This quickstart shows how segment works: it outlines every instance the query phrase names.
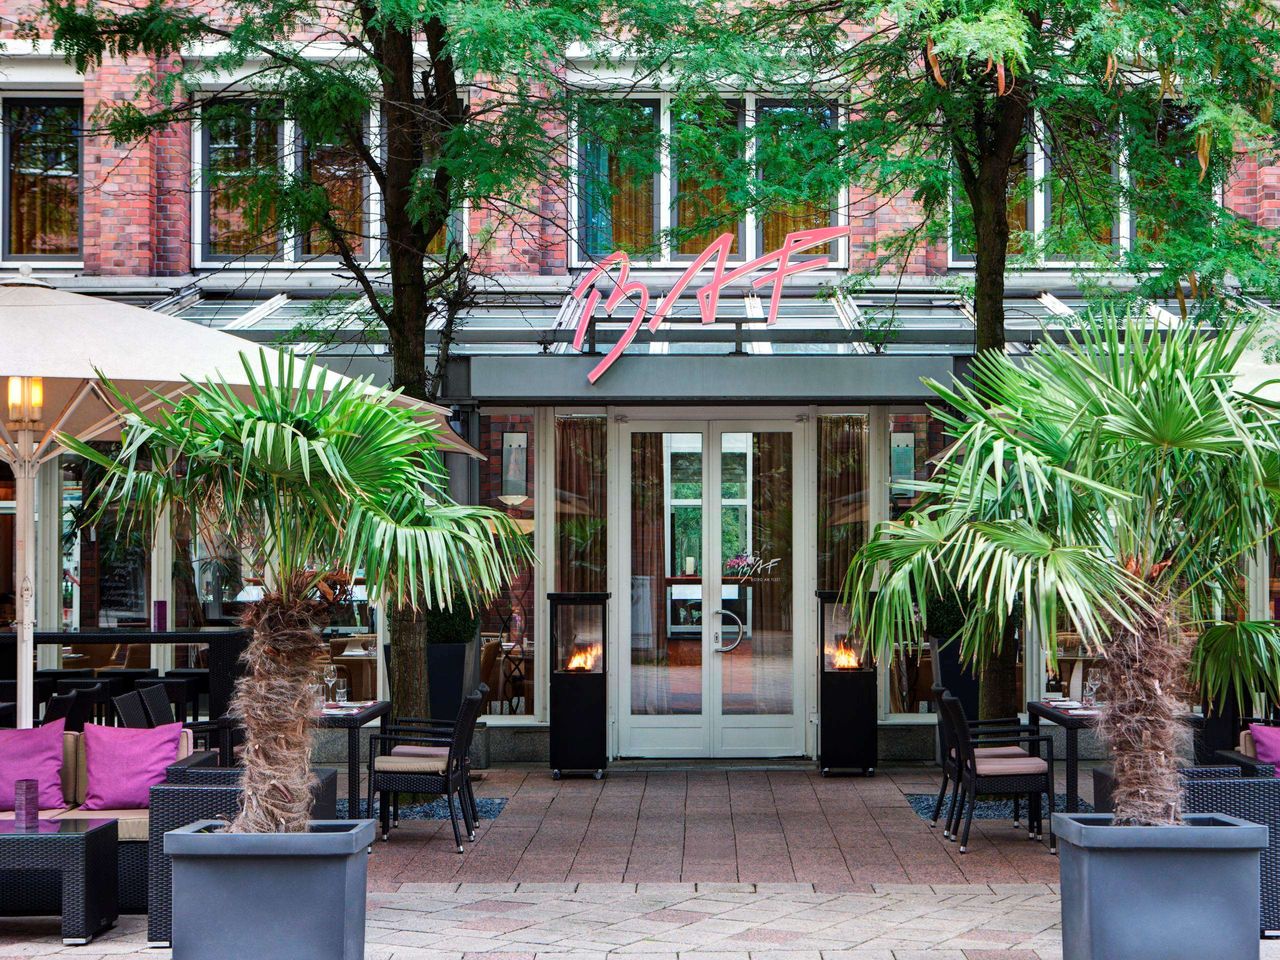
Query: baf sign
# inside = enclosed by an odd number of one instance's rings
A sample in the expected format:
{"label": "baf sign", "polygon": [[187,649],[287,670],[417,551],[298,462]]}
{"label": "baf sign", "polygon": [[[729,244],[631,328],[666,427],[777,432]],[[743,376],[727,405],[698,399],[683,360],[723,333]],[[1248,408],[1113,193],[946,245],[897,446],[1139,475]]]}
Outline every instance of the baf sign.
{"label": "baf sign", "polygon": [[[792,256],[850,234],[848,226],[836,226],[789,233],[780,248],[730,270],[727,266],[733,239],[730,233],[723,233],[692,261],[648,319],[650,333],[659,329],[679,298],[705,266],[715,261],[709,280],[697,289],[695,295],[703,325],[714,323],[721,291],[766,267],[771,268],[755,277],[750,284],[755,288],[773,284],[765,324],[775,324],[786,277],[825,267],[830,261],[825,255],[793,261]],[[624,251],[616,251],[608,256],[581,279],[570,296],[581,304],[573,343],[574,349],[580,350],[603,297],[595,283],[617,266],[616,285],[603,303],[604,314],[611,315],[626,300],[636,296],[634,312],[627,327],[613,347],[588,375],[588,381],[593,384],[614,364],[635,338],[646,318],[651,297],[644,282],[630,279],[630,260]]]}

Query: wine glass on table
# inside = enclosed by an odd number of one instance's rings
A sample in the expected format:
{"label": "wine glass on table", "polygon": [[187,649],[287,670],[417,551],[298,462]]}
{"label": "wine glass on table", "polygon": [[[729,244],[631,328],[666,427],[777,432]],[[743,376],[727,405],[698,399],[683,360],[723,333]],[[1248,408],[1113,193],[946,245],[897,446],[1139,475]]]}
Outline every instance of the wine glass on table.
{"label": "wine glass on table", "polygon": [[1097,668],[1090,668],[1086,670],[1082,701],[1084,706],[1088,707],[1092,707],[1096,705],[1096,697],[1102,681],[1101,671]]}
{"label": "wine glass on table", "polygon": [[334,686],[337,680],[337,669],[334,664],[330,663],[324,666],[322,676],[328,692],[327,697],[327,702],[334,702]]}

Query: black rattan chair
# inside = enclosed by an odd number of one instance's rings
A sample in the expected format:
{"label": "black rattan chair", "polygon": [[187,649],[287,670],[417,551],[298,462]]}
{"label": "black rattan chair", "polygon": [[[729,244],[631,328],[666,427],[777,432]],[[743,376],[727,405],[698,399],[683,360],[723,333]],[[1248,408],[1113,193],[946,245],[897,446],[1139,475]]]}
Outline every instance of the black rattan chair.
{"label": "black rattan chair", "polygon": [[[947,835],[953,841],[959,838],[961,854],[966,853],[977,796],[1028,797],[1028,838],[1040,839],[1043,827],[1043,799],[1047,795],[1051,814],[1055,791],[1053,768],[1052,736],[1023,735],[982,737],[981,742],[987,747],[1035,743],[1044,747],[1047,756],[978,757],[975,745],[976,741],[965,718],[962,705],[955,698],[944,695],[941,699],[940,722],[946,724],[946,735],[955,749],[959,781],[948,820]],[[1051,815],[1049,821],[1049,847],[1051,853],[1057,853]],[[962,833],[960,824],[962,817],[964,821]]]}
{"label": "black rattan chair", "polygon": [[[451,824],[459,854],[464,851],[455,808],[456,795],[469,840],[475,838],[474,806],[468,799],[469,786],[466,759],[483,700],[482,692],[476,691],[465,698],[444,755],[439,755],[441,736],[422,727],[402,726],[371,737],[368,767],[368,810],[373,813],[375,795],[379,801],[382,840],[390,839],[392,797],[398,793],[428,793],[444,795],[449,808]],[[413,746],[433,749],[424,755],[392,754],[395,746]]]}
{"label": "black rattan chair", "polygon": [[47,723],[62,719],[68,719],[79,696],[78,691],[73,690],[64,694],[56,694],[50,697],[40,723]]}
{"label": "black rattan chair", "polygon": [[149,728],[155,726],[149,717],[141,695],[136,691],[131,691],[113,699],[114,708],[121,725],[128,728]]}

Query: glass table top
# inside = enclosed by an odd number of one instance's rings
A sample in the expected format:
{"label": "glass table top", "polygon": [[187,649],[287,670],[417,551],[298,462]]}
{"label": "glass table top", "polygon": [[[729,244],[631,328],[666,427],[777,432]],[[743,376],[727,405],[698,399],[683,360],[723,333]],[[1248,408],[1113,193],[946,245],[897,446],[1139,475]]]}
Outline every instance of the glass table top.
{"label": "glass table top", "polygon": [[0,820],[0,837],[21,836],[48,836],[59,835],[64,836],[81,835],[114,822],[114,819],[106,818],[71,817],[62,819],[40,819],[35,831],[22,829],[15,820]]}

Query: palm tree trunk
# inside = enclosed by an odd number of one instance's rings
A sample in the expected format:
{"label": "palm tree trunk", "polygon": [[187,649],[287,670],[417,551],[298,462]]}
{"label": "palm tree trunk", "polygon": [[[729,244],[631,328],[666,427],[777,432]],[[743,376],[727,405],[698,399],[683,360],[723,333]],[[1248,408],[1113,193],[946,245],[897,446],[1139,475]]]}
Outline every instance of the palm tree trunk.
{"label": "palm tree trunk", "polygon": [[[306,832],[311,815],[315,777],[311,768],[313,703],[310,692],[322,648],[319,630],[328,620],[327,605],[317,600],[289,598],[273,591],[247,608],[241,623],[254,634],[242,658],[247,669],[238,682],[229,713],[241,722],[246,736],[243,763],[241,810],[228,828],[232,833]],[[303,596],[300,591],[288,591],[291,597]]]}
{"label": "palm tree trunk", "polygon": [[397,715],[405,717],[429,717],[429,680],[426,667],[426,627],[420,613],[408,607],[392,610],[388,619],[392,656],[391,679],[391,697]]}
{"label": "palm tree trunk", "polygon": [[1183,698],[1189,645],[1182,643],[1170,606],[1146,616],[1136,632],[1118,632],[1108,645],[1104,664],[1102,694],[1106,698],[1098,730],[1111,751],[1115,774],[1114,811],[1117,824],[1140,825],[1178,824],[1181,818],[1181,786],[1178,765],[1188,746],[1189,732],[1184,720],[1188,710]]}

